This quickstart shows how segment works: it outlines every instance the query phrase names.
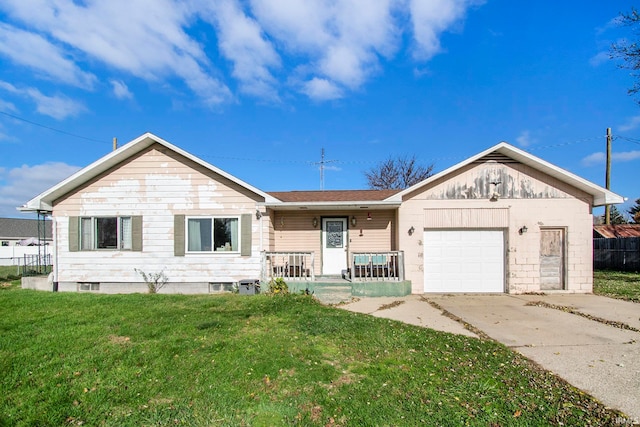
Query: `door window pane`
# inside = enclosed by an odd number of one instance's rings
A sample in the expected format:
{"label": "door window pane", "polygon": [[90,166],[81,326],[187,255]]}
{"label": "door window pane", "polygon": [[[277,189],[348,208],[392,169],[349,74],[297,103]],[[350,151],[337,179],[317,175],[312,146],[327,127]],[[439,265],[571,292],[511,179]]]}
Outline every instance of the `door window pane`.
{"label": "door window pane", "polygon": [[343,239],[343,221],[326,221],[326,248],[342,248],[344,244]]}

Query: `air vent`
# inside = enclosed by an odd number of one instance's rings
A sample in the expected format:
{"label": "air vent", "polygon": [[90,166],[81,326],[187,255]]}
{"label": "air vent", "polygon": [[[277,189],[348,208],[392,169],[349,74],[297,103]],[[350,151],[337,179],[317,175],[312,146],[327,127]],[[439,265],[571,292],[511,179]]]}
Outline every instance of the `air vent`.
{"label": "air vent", "polygon": [[483,163],[493,162],[498,163],[519,163],[519,162],[507,156],[497,152],[492,152],[482,157],[474,162],[478,164]]}

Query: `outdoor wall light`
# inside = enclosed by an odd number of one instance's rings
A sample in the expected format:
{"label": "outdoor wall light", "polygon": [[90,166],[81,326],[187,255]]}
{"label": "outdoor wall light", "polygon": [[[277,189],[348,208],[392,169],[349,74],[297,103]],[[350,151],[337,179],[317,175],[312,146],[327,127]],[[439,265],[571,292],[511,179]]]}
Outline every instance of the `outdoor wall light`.
{"label": "outdoor wall light", "polygon": [[357,220],[355,216],[352,216],[351,219],[351,225],[355,227],[357,224]]}
{"label": "outdoor wall light", "polygon": [[256,219],[259,220],[261,219],[262,215],[262,213],[258,210],[256,210]]}
{"label": "outdoor wall light", "polygon": [[408,233],[411,237],[415,231],[415,229],[412,225],[408,231]]}
{"label": "outdoor wall light", "polygon": [[280,220],[280,226],[283,227],[284,227],[284,222],[285,224],[284,217],[281,217]]}
{"label": "outdoor wall light", "polygon": [[527,229],[526,225],[523,225],[518,231],[520,235],[521,235],[527,232],[528,231],[528,227]]}
{"label": "outdoor wall light", "polygon": [[318,219],[315,217],[313,217],[312,222],[313,228],[317,228],[318,224]]}
{"label": "outdoor wall light", "polygon": [[372,219],[370,212],[368,212],[367,215],[367,221],[373,220]]}

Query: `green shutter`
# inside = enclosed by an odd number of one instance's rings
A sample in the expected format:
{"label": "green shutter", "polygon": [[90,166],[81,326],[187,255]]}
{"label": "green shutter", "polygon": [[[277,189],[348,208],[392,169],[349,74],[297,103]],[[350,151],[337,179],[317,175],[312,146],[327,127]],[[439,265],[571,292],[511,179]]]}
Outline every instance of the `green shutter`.
{"label": "green shutter", "polygon": [[70,216],[68,226],[69,248],[69,252],[75,252],[79,251],[79,226],[80,218],[75,216]]}
{"label": "green shutter", "polygon": [[185,256],[185,215],[174,215],[174,256]]}
{"label": "green shutter", "polygon": [[132,251],[142,251],[143,247],[143,233],[142,220],[142,216],[131,216],[132,224]]}
{"label": "green shutter", "polygon": [[241,214],[241,256],[251,256],[252,230],[252,222],[251,224],[252,214]]}

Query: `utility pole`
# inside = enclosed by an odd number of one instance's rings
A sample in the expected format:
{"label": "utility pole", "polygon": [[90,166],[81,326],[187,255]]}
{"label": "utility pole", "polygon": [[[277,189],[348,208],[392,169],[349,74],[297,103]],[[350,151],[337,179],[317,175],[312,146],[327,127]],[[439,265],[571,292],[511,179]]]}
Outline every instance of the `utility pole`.
{"label": "utility pole", "polygon": [[[612,140],[611,133],[611,128],[607,128],[606,131],[606,169],[605,186],[608,191],[610,188],[610,183],[611,161],[611,144]],[[610,205],[605,205],[605,224],[608,225],[610,224]]]}
{"label": "utility pole", "polygon": [[117,148],[117,139],[115,136],[113,139],[113,150],[114,152]]}

